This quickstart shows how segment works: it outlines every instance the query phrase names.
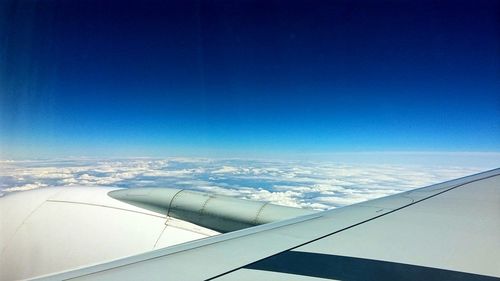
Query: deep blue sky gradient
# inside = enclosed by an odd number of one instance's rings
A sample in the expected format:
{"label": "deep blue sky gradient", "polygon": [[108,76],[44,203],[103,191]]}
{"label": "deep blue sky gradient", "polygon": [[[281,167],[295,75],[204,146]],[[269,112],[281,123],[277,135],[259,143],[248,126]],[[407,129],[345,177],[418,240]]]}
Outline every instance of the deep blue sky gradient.
{"label": "deep blue sky gradient", "polygon": [[3,1],[0,11],[0,141],[2,157],[81,156],[117,155],[122,156],[211,155],[321,153],[356,151],[500,151],[500,15],[500,2],[496,1],[27,1],[22,3]]}

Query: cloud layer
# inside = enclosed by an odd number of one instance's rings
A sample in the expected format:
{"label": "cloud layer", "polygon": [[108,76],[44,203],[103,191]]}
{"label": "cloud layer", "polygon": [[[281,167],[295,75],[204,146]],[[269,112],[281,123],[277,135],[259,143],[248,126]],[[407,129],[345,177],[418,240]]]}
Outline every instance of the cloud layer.
{"label": "cloud layer", "polygon": [[324,210],[351,204],[404,191],[479,172],[480,168],[468,167],[449,167],[439,166],[429,167],[410,165],[350,165],[325,162],[271,161],[240,160],[236,159],[221,160],[194,158],[169,158],[167,159],[92,159],[33,161],[0,161],[0,193],[7,193],[51,186],[72,186],[76,185],[95,186],[115,186],[127,188],[142,187],[168,187],[190,189],[256,200],[267,201],[283,205]]}

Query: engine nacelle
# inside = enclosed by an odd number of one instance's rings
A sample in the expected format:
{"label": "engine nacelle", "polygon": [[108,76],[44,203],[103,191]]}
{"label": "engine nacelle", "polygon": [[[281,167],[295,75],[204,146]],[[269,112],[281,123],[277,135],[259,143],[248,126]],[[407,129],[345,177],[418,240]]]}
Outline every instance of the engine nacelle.
{"label": "engine nacelle", "polygon": [[190,222],[223,233],[281,220],[287,219],[303,215],[314,213],[314,210],[303,209],[277,205],[269,203],[235,198],[226,196],[193,191],[189,190],[165,188],[133,188],[112,191],[108,194],[116,199],[175,218]]}
{"label": "engine nacelle", "polygon": [[0,198],[0,280],[14,280],[35,277],[108,261],[186,242],[238,229],[309,213],[313,211],[291,208],[258,202],[183,190],[157,188],[123,189],[104,187],[53,187],[9,194]]}

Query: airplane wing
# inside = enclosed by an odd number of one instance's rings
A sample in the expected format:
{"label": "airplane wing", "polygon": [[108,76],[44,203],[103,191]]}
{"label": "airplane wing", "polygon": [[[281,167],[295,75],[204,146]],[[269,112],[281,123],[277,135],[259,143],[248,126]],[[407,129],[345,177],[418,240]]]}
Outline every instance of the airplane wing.
{"label": "airplane wing", "polygon": [[47,280],[276,280],[499,280],[500,274],[500,168],[490,171],[398,194],[345,207],[236,231],[105,263],[40,278]]}

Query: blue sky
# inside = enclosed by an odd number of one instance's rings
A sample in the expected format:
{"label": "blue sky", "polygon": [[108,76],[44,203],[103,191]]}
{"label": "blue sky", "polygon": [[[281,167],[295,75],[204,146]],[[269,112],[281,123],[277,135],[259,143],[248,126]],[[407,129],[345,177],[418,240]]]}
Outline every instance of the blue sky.
{"label": "blue sky", "polygon": [[278,1],[27,1],[23,3],[3,1],[0,10],[0,157],[5,158],[23,158],[85,156],[252,156],[315,155],[363,151],[500,152],[500,75],[499,1]]}

